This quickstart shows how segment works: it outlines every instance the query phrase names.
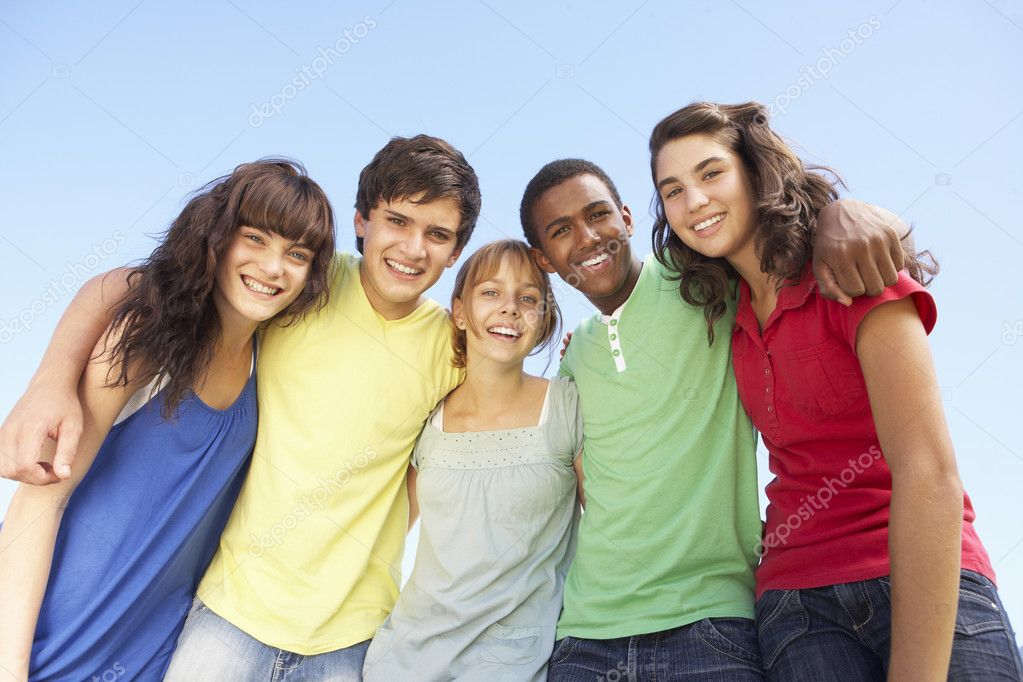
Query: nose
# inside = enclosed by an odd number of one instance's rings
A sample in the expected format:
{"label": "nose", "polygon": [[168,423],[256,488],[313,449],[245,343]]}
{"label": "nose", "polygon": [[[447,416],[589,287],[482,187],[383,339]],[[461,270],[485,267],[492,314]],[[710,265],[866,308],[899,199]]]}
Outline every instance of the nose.
{"label": "nose", "polygon": [[584,223],[581,228],[581,229],[576,232],[580,235],[581,246],[587,247],[600,242],[601,239],[599,233],[591,226]]}
{"label": "nose", "polygon": [[260,269],[268,279],[276,279],[283,275],[284,270],[283,263],[283,258],[282,254],[276,253],[268,253],[260,261],[259,265]]}
{"label": "nose", "polygon": [[412,260],[420,260],[426,257],[426,252],[424,235],[414,230],[410,230],[408,234],[401,244],[402,251]]}
{"label": "nose", "polygon": [[502,304],[500,312],[510,315],[514,318],[519,316],[518,300],[515,296],[507,295],[502,302]]}
{"label": "nose", "polygon": [[685,194],[686,206],[689,213],[694,214],[698,213],[709,203],[709,199],[706,194],[701,191],[698,187],[687,188]]}

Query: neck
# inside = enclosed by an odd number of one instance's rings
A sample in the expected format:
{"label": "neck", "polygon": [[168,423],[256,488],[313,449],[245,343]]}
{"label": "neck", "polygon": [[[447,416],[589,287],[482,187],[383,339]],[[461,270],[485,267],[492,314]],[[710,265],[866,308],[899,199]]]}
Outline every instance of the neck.
{"label": "neck", "polygon": [[483,413],[500,412],[504,411],[504,406],[515,403],[524,386],[527,375],[523,372],[523,362],[509,364],[497,363],[487,359],[474,360],[471,356],[467,358],[466,377],[457,390],[465,404],[476,406],[476,411]]}
{"label": "neck", "polygon": [[587,296],[588,300],[604,315],[611,315],[628,300],[636,286],[643,266],[642,261],[630,253],[629,258],[629,270],[622,285],[610,295],[598,297],[594,296]]}
{"label": "neck", "polygon": [[241,315],[223,299],[218,290],[215,290],[213,300],[219,319],[220,328],[218,338],[215,345],[216,352],[226,354],[230,356],[251,352],[251,340],[258,327],[258,323]]}
{"label": "neck", "polygon": [[761,270],[761,264],[752,243],[745,247],[736,255],[725,258],[749,286],[752,300],[757,301],[769,300],[776,295],[777,288],[775,278]]}
{"label": "neck", "polygon": [[222,327],[216,346],[216,352],[225,354],[229,357],[251,354],[251,342],[257,328],[257,324],[253,322],[237,323],[229,323],[222,318],[221,323]]}
{"label": "neck", "polygon": [[372,308],[386,320],[391,321],[401,319],[412,313],[420,304],[422,296],[413,301],[394,303],[382,298],[371,285],[365,272],[364,263],[360,263],[359,271],[362,288]]}

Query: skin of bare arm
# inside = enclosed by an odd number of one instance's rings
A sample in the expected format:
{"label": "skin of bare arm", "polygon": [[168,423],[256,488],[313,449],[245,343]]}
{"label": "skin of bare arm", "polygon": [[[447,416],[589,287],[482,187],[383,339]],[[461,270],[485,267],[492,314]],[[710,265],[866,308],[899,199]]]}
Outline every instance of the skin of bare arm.
{"label": "skin of bare arm", "polygon": [[828,298],[850,306],[852,298],[866,294],[872,296],[879,295],[885,287],[896,284],[898,271],[905,267],[904,249],[912,250],[912,242],[899,241],[909,236],[910,228],[900,217],[888,210],[853,199],[848,198],[832,202],[818,212],[813,259],[813,270],[821,291]]}
{"label": "skin of bare arm", "polygon": [[582,508],[585,509],[586,500],[585,499],[584,486],[585,476],[583,470],[583,452],[581,448],[577,454],[573,464],[577,479],[577,494],[579,503]]}
{"label": "skin of bare arm", "polygon": [[54,484],[70,478],[83,427],[83,414],[77,391],[78,382],[98,341],[110,323],[114,308],[128,290],[127,276],[131,269],[119,268],[92,278],[83,285],[61,318],[39,366],[29,385],[0,428],[0,477],[36,485]]}
{"label": "skin of bare arm", "polygon": [[[0,583],[0,665],[21,680],[27,680],[32,644],[39,612],[47,585],[57,535],[68,499],[89,469],[115,419],[138,386],[133,381],[127,386],[105,387],[110,363],[107,355],[89,362],[79,384],[79,396],[83,412],[84,428],[79,444],[78,463],[70,477],[54,485],[38,486],[24,483],[18,487],[8,509],[0,534],[0,573],[5,577]],[[97,355],[104,351],[106,338],[95,348]]]}
{"label": "skin of bare arm", "polygon": [[417,471],[414,466],[410,465],[407,472],[407,490],[409,506],[409,510],[408,533],[412,528],[419,516],[418,502],[416,493]]}
{"label": "skin of bare arm", "polygon": [[866,382],[880,446],[892,475],[889,533],[892,615],[892,629],[889,680],[945,680],[948,673],[958,596],[960,568],[963,491],[942,406],[940,391],[925,331],[911,298],[880,305],[865,316],[857,331],[857,352]]}

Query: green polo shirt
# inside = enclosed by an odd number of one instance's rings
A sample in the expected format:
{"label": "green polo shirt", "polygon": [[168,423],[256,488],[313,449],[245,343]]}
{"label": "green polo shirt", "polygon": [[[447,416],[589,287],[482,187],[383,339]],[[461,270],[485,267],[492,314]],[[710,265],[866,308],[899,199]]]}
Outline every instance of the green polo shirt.
{"label": "green polo shirt", "polygon": [[557,636],[607,639],[663,631],[710,617],[753,617],[755,550],[761,533],[754,431],[740,403],[730,359],[730,343],[735,315],[734,301],[716,327],[716,342],[709,347],[702,309],[683,303],[676,283],[667,279],[665,268],[651,256],[647,258],[633,294],[612,316],[597,314],[577,327],[562,364],[561,373],[576,379],[585,425],[584,461],[586,508],[580,525],[577,552],[568,576]]}

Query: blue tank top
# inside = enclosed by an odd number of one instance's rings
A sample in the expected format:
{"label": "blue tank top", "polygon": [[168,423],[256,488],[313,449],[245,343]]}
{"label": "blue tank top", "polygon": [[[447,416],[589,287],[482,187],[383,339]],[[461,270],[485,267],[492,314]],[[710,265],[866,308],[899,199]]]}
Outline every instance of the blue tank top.
{"label": "blue tank top", "polygon": [[257,416],[255,376],[253,371],[237,401],[223,411],[210,408],[192,393],[182,402],[177,419],[166,421],[161,417],[162,391],[110,430],[92,466],[69,499],[57,538],[50,576],[39,617],[32,652],[30,675],[31,681],[132,680],[160,680],[167,668],[198,582],[212,558],[243,481],[256,438]]}

